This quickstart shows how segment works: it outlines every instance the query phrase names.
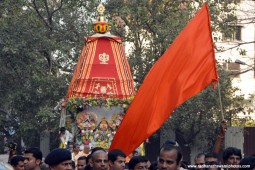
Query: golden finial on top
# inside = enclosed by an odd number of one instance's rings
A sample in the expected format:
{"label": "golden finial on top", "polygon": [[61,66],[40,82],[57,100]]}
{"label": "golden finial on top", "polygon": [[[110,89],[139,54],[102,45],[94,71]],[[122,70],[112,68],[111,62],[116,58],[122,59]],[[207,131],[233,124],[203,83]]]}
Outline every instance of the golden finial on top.
{"label": "golden finial on top", "polygon": [[97,33],[101,33],[102,34],[106,33],[110,31],[110,27],[108,22],[106,21],[105,20],[104,14],[105,8],[103,4],[101,4],[103,3],[99,4],[97,8],[98,14],[98,18],[96,22],[94,22],[93,27],[94,27],[94,31]]}
{"label": "golden finial on top", "polygon": [[99,4],[97,8],[98,14],[99,14],[98,19],[98,21],[103,22],[104,22],[104,16],[105,6],[104,8],[103,4]]}

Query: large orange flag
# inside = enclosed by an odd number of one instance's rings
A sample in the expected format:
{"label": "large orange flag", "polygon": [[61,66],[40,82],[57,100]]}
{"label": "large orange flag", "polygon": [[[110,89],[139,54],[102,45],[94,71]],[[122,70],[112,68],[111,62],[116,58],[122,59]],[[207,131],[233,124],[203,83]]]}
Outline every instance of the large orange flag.
{"label": "large orange flag", "polygon": [[147,75],[139,90],[127,111],[125,116],[112,142],[110,149],[120,149],[128,155],[142,143],[146,139],[162,126],[173,111],[176,108],[188,99],[195,95],[211,84],[213,82],[218,82],[218,77],[216,69],[216,63],[210,25],[210,18],[207,4],[204,4],[202,8],[198,11],[196,15],[178,36],[172,44],[154,65]]}

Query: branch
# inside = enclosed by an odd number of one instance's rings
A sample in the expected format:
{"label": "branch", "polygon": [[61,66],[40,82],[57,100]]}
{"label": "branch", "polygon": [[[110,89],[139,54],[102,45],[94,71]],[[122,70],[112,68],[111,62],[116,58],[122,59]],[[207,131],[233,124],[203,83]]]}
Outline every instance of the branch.
{"label": "branch", "polygon": [[188,143],[192,143],[193,141],[200,132],[201,131],[201,127],[200,124],[201,126],[202,117],[203,113],[202,115],[202,111],[201,109],[199,117],[199,121],[198,125],[199,123],[198,130],[195,131],[195,120],[194,118],[192,123],[193,125],[191,127],[191,132],[188,139],[187,140]]}
{"label": "branch", "polygon": [[249,42],[242,42],[238,43],[235,45],[226,49],[222,50],[223,49],[219,50],[215,45],[216,51],[216,53],[224,52],[238,47],[242,45],[253,43],[255,43],[255,41],[251,41]]}
{"label": "branch", "polygon": [[45,25],[50,28],[51,28],[44,18],[43,17],[39,11],[35,1],[37,0],[33,0],[32,3],[33,1],[34,8],[36,11],[38,15],[42,20]]}
{"label": "branch", "polygon": [[60,6],[54,10],[53,11],[51,14],[51,18],[52,17],[54,13],[62,8],[63,2],[62,0],[60,2]]}
{"label": "branch", "polygon": [[49,8],[48,5],[47,0],[44,0],[44,4],[47,12],[47,15],[50,16]]}
{"label": "branch", "polygon": [[50,13],[48,5],[47,0],[45,0],[45,6],[47,11],[48,17],[49,22],[51,26],[51,30],[52,28],[52,22],[53,14],[62,8],[63,2],[62,0],[60,2],[60,3],[59,7],[58,7]]}
{"label": "branch", "polygon": [[48,0],[44,0],[44,4],[46,9],[47,15],[48,16],[47,19],[49,23],[48,25],[51,31],[52,31],[53,27],[52,29],[53,25],[52,27],[52,13],[50,13],[49,7],[47,1]]}
{"label": "branch", "polygon": [[51,56],[48,51],[43,51],[43,53],[47,60],[49,68],[49,73],[51,73],[52,69],[52,61]]}
{"label": "branch", "polygon": [[229,74],[227,75],[230,76],[236,76],[242,74],[243,74],[252,70],[254,70],[254,68],[252,68],[239,72],[232,72]]}

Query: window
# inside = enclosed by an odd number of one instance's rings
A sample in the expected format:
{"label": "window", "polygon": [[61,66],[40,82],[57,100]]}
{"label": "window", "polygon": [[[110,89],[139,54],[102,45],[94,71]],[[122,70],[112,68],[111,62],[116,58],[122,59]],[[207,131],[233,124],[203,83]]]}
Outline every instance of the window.
{"label": "window", "polygon": [[242,31],[242,26],[230,26],[228,30],[227,29],[226,33],[223,33],[223,41],[241,41],[242,39],[241,35]]}
{"label": "window", "polygon": [[235,78],[239,78],[240,76],[240,74],[239,74],[241,70],[240,69],[240,64],[234,62],[230,62],[228,63],[224,63],[223,66],[229,73],[230,75],[231,76]]}

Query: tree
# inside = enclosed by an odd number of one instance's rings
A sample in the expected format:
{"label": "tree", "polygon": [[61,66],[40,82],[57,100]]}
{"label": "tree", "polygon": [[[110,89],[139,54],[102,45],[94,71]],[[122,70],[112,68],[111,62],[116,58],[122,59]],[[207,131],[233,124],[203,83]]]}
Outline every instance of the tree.
{"label": "tree", "polygon": [[[4,126],[4,120],[8,117],[13,120],[13,124],[15,124],[16,135],[23,136],[26,145],[29,146],[39,144],[38,137],[39,133],[44,130],[54,131],[58,128],[59,120],[59,113],[53,109],[61,99],[65,96],[70,78],[70,73],[73,69],[74,64],[78,57],[82,46],[84,36],[91,33],[90,24],[94,9],[94,1],[65,1],[61,0],[51,1],[46,0],[42,1],[29,0],[13,1],[7,1],[5,0],[0,2],[1,9],[0,16],[0,34],[1,38],[0,45],[0,67],[1,71],[0,76],[1,93],[0,106],[6,113],[0,115],[0,126]],[[35,136],[34,141],[30,136]]]}

